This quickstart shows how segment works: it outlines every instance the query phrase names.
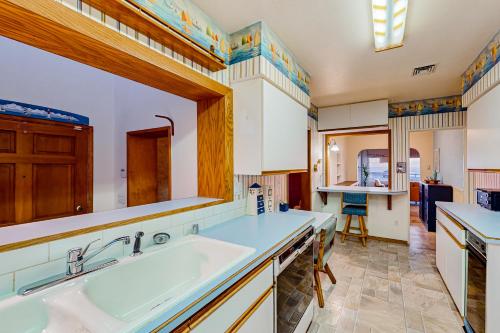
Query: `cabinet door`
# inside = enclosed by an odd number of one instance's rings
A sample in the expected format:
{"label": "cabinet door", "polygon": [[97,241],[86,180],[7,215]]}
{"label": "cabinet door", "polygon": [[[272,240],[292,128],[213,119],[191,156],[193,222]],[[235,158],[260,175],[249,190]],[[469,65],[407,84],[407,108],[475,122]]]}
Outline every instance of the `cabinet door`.
{"label": "cabinet door", "polygon": [[263,81],[263,89],[264,93],[263,106],[263,171],[297,170],[302,169],[307,169],[307,112],[306,108],[301,105],[283,92],[266,81]]}
{"label": "cabinet door", "polygon": [[445,237],[447,237],[442,226],[438,221],[436,228],[436,265],[443,279],[446,280],[446,251],[447,241]]}
{"label": "cabinet door", "polygon": [[237,331],[240,333],[253,333],[257,332],[268,333],[272,333],[274,329],[274,306],[273,293],[271,292],[256,309],[254,313],[252,313],[240,327]]}
{"label": "cabinet door", "polygon": [[320,108],[318,114],[318,130],[326,130],[347,128],[351,128],[351,122],[350,105],[342,105],[338,106],[334,106],[330,107]]}
{"label": "cabinet door", "polygon": [[465,295],[464,291],[465,287],[465,256],[466,258],[465,250],[457,244],[451,237],[447,235],[448,237],[447,244],[446,267],[446,284],[451,295],[461,315],[464,316],[464,299]]}
{"label": "cabinet door", "polygon": [[380,100],[376,101],[367,102],[352,104],[350,107],[350,113],[351,127],[359,127],[381,125],[386,125],[388,122],[388,100]]}
{"label": "cabinet door", "polygon": [[467,116],[467,167],[470,169],[500,169],[500,154],[496,153],[500,144],[500,112],[498,112],[498,105],[500,105],[500,85],[498,85],[478,100],[468,107]]}

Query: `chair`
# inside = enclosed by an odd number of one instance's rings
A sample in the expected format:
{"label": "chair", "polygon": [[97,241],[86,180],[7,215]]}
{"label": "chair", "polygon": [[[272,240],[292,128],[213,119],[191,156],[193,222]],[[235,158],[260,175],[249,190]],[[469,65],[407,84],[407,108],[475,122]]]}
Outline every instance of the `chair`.
{"label": "chair", "polygon": [[[352,236],[360,238],[363,246],[366,247],[366,244],[368,235],[368,231],[366,227],[364,217],[368,215],[368,195],[365,193],[342,193],[341,206],[342,214],[347,215],[345,225],[343,230],[341,240],[343,244],[347,236]],[[352,215],[356,215],[358,217],[359,227],[351,227]],[[351,232],[351,229],[357,229],[359,232]]]}
{"label": "chair", "polygon": [[333,253],[333,247],[336,228],[336,219],[331,219],[323,224],[321,227],[322,228],[319,234],[319,241],[315,241],[315,250],[314,273],[316,292],[317,292],[319,307],[324,308],[324,299],[319,272],[326,273],[333,284],[336,284],[336,280],[327,262]]}

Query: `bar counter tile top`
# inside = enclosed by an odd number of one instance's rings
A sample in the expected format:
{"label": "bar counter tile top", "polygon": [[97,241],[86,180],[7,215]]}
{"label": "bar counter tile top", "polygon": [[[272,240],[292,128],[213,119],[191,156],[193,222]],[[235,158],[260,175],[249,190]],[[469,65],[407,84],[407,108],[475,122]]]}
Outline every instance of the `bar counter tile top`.
{"label": "bar counter tile top", "polygon": [[392,190],[386,187],[370,187],[352,186],[332,185],[334,186],[322,187],[318,187],[317,190],[318,192],[337,193],[345,192],[346,193],[366,193],[372,195],[392,195],[390,196],[406,194],[407,191],[396,190]]}
{"label": "bar counter tile top", "polygon": [[436,205],[443,210],[460,223],[467,229],[481,238],[488,243],[500,244],[500,212],[497,212],[486,209],[475,204],[470,204],[451,202],[436,202]]}

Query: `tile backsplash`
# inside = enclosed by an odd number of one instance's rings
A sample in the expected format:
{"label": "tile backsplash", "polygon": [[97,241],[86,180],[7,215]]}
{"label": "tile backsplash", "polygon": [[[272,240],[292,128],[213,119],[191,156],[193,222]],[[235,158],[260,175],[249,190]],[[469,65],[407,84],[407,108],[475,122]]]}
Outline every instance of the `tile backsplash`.
{"label": "tile backsplash", "polygon": [[8,297],[23,286],[65,271],[66,253],[69,249],[76,247],[84,247],[92,241],[99,240],[91,245],[91,251],[118,237],[127,235],[131,237],[130,245],[116,244],[106,250],[91,261],[96,261],[111,257],[120,258],[127,256],[132,252],[135,233],[142,230],[145,234],[142,240],[142,248],[154,246],[153,235],[160,232],[166,232],[174,239],[190,234],[193,224],[198,224],[201,230],[227,221],[236,218],[245,214],[245,199],[240,199],[232,202],[191,211],[142,222],[50,242],[16,250],[0,253],[0,298]]}

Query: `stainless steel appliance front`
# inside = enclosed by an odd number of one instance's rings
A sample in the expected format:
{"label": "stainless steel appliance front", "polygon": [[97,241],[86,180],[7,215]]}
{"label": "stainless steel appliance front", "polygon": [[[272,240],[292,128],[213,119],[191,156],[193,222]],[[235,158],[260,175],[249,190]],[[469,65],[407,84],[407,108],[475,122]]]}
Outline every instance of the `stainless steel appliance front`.
{"label": "stainless steel appliance front", "polygon": [[486,291],[486,267],[487,259],[485,242],[480,239],[469,231],[467,234],[467,263],[466,304],[465,323],[464,328],[467,333],[485,333],[485,313]]}
{"label": "stainless steel appliance front", "polygon": [[311,304],[314,296],[313,281],[314,274],[313,261],[313,247],[314,233],[311,227],[286,245],[278,254],[275,258],[275,268],[276,298],[275,302],[276,306],[276,332],[281,333],[292,333],[303,328],[307,329],[308,324],[303,321],[310,321],[312,317]]}

